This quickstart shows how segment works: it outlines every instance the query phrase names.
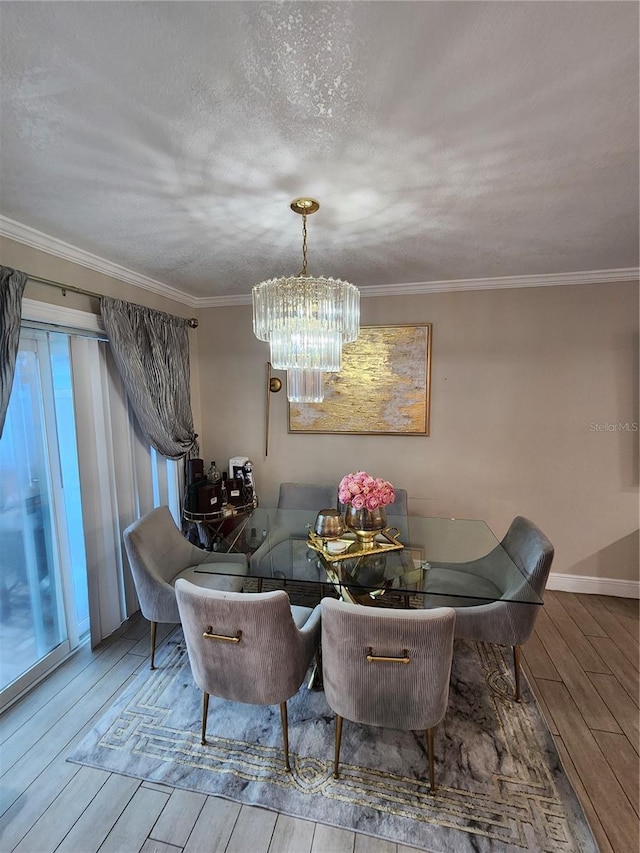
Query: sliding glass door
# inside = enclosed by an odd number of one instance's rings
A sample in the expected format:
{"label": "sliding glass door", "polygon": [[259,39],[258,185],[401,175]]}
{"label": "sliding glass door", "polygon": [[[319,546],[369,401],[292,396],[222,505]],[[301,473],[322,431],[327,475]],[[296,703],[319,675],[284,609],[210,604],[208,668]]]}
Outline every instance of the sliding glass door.
{"label": "sliding glass door", "polygon": [[0,710],[63,659],[87,637],[95,647],[139,607],[122,544],[122,531],[128,524],[161,504],[168,505],[176,522],[180,524],[181,464],[157,455],[141,432],[131,410],[109,346],[93,315],[66,309],[60,317],[64,332],[44,323],[39,315],[49,316],[53,309],[23,299],[23,310],[32,314],[22,328],[14,381],[0,447]]}
{"label": "sliding glass door", "polygon": [[33,680],[69,653],[81,640],[89,625],[72,388],[68,335],[22,330],[12,393],[0,445],[0,689],[4,704]]}

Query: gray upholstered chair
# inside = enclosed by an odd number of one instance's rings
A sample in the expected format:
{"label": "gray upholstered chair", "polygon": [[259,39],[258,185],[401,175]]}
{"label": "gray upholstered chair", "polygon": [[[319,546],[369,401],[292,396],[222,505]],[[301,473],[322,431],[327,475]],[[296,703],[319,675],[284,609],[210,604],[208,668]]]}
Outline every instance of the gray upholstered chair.
{"label": "gray upholstered chair", "polygon": [[[329,486],[310,483],[301,483],[285,482],[280,484],[278,504],[278,510],[293,510],[310,511],[309,518],[309,523],[313,522],[315,517],[314,513],[322,509],[335,508],[337,500],[337,490],[335,486]],[[299,518],[293,518],[289,515],[276,513],[273,525],[268,537],[256,550],[251,557],[252,573],[259,574],[261,562],[265,559],[270,560],[270,553],[279,543],[291,538],[306,538],[308,531],[304,526],[302,522],[305,516],[301,513]]]}
{"label": "gray upholstered chair", "polygon": [[408,498],[407,491],[403,489],[398,488],[394,489],[395,495],[394,501],[385,507],[389,526],[395,526],[399,533],[400,538],[405,544],[409,542],[408,519]]}
{"label": "gray upholstered chair", "polygon": [[327,701],[336,714],[334,776],[338,778],[343,718],[362,724],[405,730],[426,730],[429,756],[429,775],[431,791],[435,791],[434,756],[434,728],[444,717],[447,709],[456,613],[449,607],[430,610],[407,610],[367,607],[325,598],[321,602],[322,620],[322,656],[324,688]]}
{"label": "gray upholstered chair", "polygon": [[[518,702],[521,698],[520,679],[520,659],[521,647],[530,637],[541,605],[496,599],[525,597],[529,586],[542,598],[554,555],[554,548],[546,536],[534,523],[519,515],[514,519],[500,545],[484,557],[470,562],[457,564],[432,563],[425,582],[425,591],[437,591],[442,594],[428,596],[424,606],[452,606],[456,613],[456,637],[471,640],[513,646],[515,697]],[[517,565],[522,575],[514,578],[512,572],[508,584],[504,580],[504,562],[508,558]],[[445,595],[448,588],[456,597]]]}
{"label": "gray upholstered chair", "polygon": [[176,581],[176,596],[193,677],[196,684],[203,693],[201,743],[205,744],[209,694],[229,700],[253,704],[280,704],[286,771],[290,771],[288,741],[287,700],[298,692],[318,645],[320,636],[320,606],[314,609],[290,605],[286,592],[279,590],[263,593],[231,593],[199,588],[185,580]]}
{"label": "gray upholstered chair", "polygon": [[157,623],[178,623],[180,619],[175,596],[174,584],[178,578],[186,578],[198,586],[237,591],[242,589],[244,578],[249,571],[245,554],[222,554],[205,551],[191,544],[180,532],[167,506],[160,506],[127,527],[123,533],[124,542],[142,613],[151,623],[150,658],[150,669],[155,669],[155,648]]}
{"label": "gray upholstered chair", "polygon": [[286,482],[280,484],[279,493],[278,508],[283,509],[316,510],[327,508],[335,508],[337,499],[337,487],[308,483],[298,483]]}
{"label": "gray upholstered chair", "polygon": [[394,488],[395,496],[394,502],[390,504],[385,508],[388,516],[408,516],[408,498],[407,491],[399,488]]}
{"label": "gray upholstered chair", "polygon": [[[299,509],[318,510],[324,508],[335,508],[337,500],[337,487],[303,483],[292,483],[288,482],[280,484],[278,507],[284,509]],[[405,489],[394,489],[395,495],[394,502],[386,507],[388,515],[408,516],[408,497]],[[345,509],[341,504],[340,508]]]}

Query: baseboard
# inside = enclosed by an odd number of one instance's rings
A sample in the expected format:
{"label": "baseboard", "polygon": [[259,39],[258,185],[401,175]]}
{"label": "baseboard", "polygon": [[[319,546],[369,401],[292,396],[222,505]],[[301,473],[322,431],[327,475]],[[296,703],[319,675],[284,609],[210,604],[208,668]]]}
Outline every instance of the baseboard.
{"label": "baseboard", "polygon": [[551,573],[546,584],[548,589],[569,592],[606,595],[636,599],[640,599],[640,581],[581,576],[557,573]]}

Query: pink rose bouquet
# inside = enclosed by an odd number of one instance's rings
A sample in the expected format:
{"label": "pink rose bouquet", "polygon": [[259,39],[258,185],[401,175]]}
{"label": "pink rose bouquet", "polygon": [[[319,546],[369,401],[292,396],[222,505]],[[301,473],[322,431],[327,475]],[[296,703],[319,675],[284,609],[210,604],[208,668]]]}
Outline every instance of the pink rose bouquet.
{"label": "pink rose bouquet", "polygon": [[375,478],[363,470],[343,476],[338,488],[339,499],[342,504],[349,505],[356,509],[363,509],[374,510],[379,507],[383,507],[393,502],[395,498],[394,489],[388,481],[380,478]]}

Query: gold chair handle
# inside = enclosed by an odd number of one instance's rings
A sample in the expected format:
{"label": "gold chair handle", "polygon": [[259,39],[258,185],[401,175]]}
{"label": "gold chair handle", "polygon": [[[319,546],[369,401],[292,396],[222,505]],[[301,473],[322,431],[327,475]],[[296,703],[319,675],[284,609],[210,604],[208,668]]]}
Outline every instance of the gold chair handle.
{"label": "gold chair handle", "polygon": [[212,633],[213,627],[209,626],[202,636],[206,639],[217,640],[235,643],[239,643],[241,639],[242,635],[242,631],[238,630],[235,636],[220,635]]}
{"label": "gold chair handle", "polygon": [[367,662],[396,662],[404,664],[410,664],[410,659],[407,649],[403,649],[403,657],[375,656],[371,647],[368,646],[366,658]]}

